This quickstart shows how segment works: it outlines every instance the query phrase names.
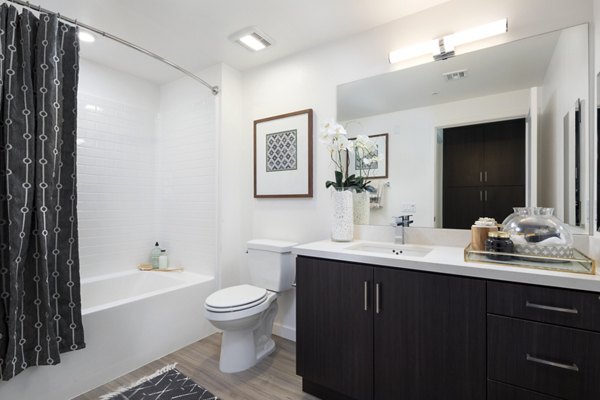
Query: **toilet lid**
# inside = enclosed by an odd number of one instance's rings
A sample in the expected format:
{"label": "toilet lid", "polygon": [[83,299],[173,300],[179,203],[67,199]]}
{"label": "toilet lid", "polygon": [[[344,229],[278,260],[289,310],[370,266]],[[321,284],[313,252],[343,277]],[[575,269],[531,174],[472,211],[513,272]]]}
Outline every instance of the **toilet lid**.
{"label": "toilet lid", "polygon": [[267,290],[265,289],[245,284],[222,289],[210,295],[206,300],[206,305],[214,309],[229,309],[261,302],[267,297]]}

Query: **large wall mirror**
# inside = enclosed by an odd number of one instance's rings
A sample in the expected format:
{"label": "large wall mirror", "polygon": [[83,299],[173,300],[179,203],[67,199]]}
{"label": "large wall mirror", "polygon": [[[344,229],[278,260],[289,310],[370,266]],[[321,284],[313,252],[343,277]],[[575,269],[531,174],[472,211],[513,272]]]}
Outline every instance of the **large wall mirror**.
{"label": "large wall mirror", "polygon": [[374,225],[388,225],[394,216],[410,214],[414,222],[412,226],[466,229],[480,216],[494,217],[500,222],[512,211],[512,207],[533,206],[553,207],[557,216],[569,224],[575,232],[586,233],[590,232],[589,84],[588,25],[585,24],[413,67],[340,85],[337,89],[337,120],[346,127],[350,137],[387,134],[387,140],[378,151],[385,155],[386,177],[372,180],[377,193],[371,194],[371,206],[368,223]]}

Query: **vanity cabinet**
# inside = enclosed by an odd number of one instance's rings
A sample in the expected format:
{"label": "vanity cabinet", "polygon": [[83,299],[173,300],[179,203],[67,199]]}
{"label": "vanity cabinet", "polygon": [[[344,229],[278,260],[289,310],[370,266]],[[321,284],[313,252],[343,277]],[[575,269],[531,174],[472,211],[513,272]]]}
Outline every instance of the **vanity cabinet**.
{"label": "vanity cabinet", "polygon": [[507,400],[534,399],[539,397],[524,397],[516,394],[512,397],[502,396],[497,393],[509,386],[499,387],[497,382],[537,392],[540,399],[591,400],[600,399],[600,304],[600,298],[597,293],[489,281],[487,294],[488,377],[490,381],[488,400],[503,398]]}
{"label": "vanity cabinet", "polygon": [[297,373],[303,377],[303,391],[328,400],[599,400],[600,394],[600,295],[596,293],[464,277],[444,274],[298,256],[297,261]]}
{"label": "vanity cabinet", "polygon": [[304,257],[297,257],[297,373],[303,377],[303,390],[324,399],[345,400],[449,399],[480,400],[486,397],[486,336],[485,281],[468,278]]}

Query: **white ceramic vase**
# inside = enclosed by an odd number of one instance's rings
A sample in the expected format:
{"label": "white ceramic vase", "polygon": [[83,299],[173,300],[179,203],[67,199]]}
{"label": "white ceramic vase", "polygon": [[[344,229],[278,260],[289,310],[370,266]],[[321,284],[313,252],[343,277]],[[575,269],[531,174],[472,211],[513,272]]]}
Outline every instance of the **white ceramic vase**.
{"label": "white ceramic vase", "polygon": [[353,196],[351,191],[345,190],[341,191],[333,191],[333,216],[331,234],[331,238],[333,241],[344,242],[353,241],[353,235],[354,226],[353,221]]}
{"label": "white ceramic vase", "polygon": [[363,225],[368,225],[370,220],[370,197],[367,191],[362,192],[353,194],[353,206],[354,224]]}

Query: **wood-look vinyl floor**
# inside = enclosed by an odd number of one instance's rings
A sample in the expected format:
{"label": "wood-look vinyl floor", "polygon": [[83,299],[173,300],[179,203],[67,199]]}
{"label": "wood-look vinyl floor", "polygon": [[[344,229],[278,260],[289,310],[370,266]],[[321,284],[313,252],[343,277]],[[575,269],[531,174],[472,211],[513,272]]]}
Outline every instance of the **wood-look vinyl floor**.
{"label": "wood-look vinyl floor", "polygon": [[295,374],[295,343],[273,335],[277,347],[276,351],[256,366],[246,371],[235,374],[226,374],[221,372],[218,367],[221,338],[221,334],[214,334],[206,338],[159,359],[75,398],[75,400],[83,400],[96,399],[100,396],[114,391],[124,386],[128,386],[145,376],[149,375],[168,364],[177,363],[177,369],[223,400],[241,399],[246,400],[317,400],[317,398],[302,392],[301,387],[301,378]]}

